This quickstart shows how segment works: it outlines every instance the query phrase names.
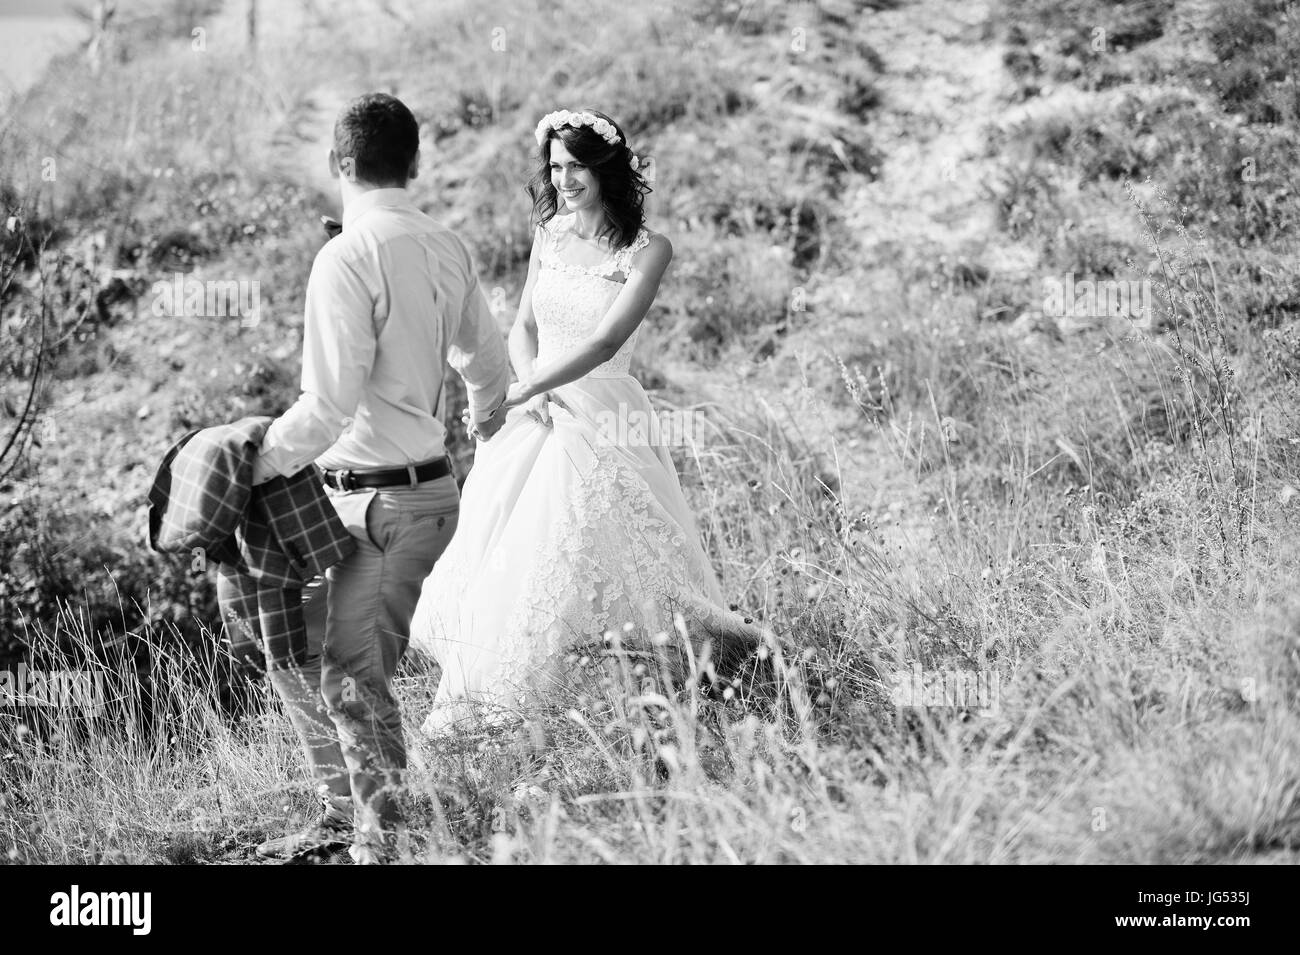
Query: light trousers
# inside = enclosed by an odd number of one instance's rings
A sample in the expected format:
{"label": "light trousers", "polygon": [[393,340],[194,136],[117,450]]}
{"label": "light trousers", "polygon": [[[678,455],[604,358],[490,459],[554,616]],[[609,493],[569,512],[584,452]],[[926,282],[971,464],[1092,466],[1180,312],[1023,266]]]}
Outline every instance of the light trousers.
{"label": "light trousers", "polygon": [[389,856],[402,821],[396,798],[407,762],[401,714],[391,681],[407,648],[411,618],[424,581],[450,541],[458,522],[459,492],[451,475],[413,487],[328,491],[345,526],[358,541],[357,550],[308,586],[303,607],[309,647],[306,665],[269,673],[301,742],[316,790],[336,812],[350,804],[359,844]]}

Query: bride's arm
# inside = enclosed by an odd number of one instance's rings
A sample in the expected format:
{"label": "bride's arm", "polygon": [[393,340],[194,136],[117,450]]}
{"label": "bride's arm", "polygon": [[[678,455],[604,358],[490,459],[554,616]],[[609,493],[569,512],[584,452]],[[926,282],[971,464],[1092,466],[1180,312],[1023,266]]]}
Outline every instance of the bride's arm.
{"label": "bride's arm", "polygon": [[[527,402],[536,396],[579,379],[598,366],[611,359],[641,323],[654,300],[663,275],[672,257],[672,247],[667,238],[656,234],[644,249],[638,252],[631,265],[631,271],[622,290],[593,333],[579,345],[556,359],[540,367],[531,367],[529,374],[520,374],[520,380],[511,386],[504,406],[509,407]],[[511,354],[514,357],[514,335],[512,331]]]}
{"label": "bride's arm", "polygon": [[531,253],[528,273],[515,320],[508,337],[508,354],[517,379],[524,380],[532,376],[537,353],[537,337],[535,320],[532,308],[532,294],[539,269],[539,257],[541,238],[540,226],[536,233]]}

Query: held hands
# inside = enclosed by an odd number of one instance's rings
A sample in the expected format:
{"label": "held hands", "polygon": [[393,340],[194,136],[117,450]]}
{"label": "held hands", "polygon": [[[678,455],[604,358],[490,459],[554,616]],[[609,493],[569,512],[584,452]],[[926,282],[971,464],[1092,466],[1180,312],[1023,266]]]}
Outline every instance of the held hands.
{"label": "held hands", "polygon": [[522,407],[527,415],[546,427],[551,427],[550,403],[568,410],[558,396],[549,392],[534,394],[523,382],[515,382],[509,386],[506,397],[487,419],[479,422],[472,421],[468,407],[462,410],[462,421],[470,437],[483,441],[490,440],[506,423],[507,412],[516,407]]}
{"label": "held hands", "polygon": [[470,437],[483,441],[489,441],[503,425],[505,421],[505,414],[503,408],[499,406],[486,420],[479,422],[475,422],[471,419],[469,408],[465,407],[462,411],[461,419]]}

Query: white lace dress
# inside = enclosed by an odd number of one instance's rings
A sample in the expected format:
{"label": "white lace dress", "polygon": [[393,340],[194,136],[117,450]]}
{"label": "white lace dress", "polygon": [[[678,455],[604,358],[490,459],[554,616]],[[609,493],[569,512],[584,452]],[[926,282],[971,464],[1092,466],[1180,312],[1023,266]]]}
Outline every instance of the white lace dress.
{"label": "white lace dress", "polygon": [[[475,464],[464,486],[457,532],[423,587],[411,627],[411,648],[431,654],[442,667],[435,708],[422,725],[433,736],[463,721],[497,721],[517,713],[534,695],[568,682],[574,647],[597,644],[612,630],[626,646],[676,632],[675,615],[680,613],[692,638],[754,639],[756,632],[726,608],[719,583],[704,551],[667,448],[657,442],[625,439],[645,430],[610,428],[617,421],[654,422],[651,406],[641,385],[627,372],[636,334],[609,360],[580,380],[553,390],[549,427],[517,408],[495,437],[478,445]],[[573,348],[594,330],[623,287],[611,275],[627,275],[632,257],[650,238],[642,229],[631,245],[592,267],[575,266],[559,259],[555,243],[574,217],[562,215],[540,230],[539,274],[532,293],[540,366]]]}

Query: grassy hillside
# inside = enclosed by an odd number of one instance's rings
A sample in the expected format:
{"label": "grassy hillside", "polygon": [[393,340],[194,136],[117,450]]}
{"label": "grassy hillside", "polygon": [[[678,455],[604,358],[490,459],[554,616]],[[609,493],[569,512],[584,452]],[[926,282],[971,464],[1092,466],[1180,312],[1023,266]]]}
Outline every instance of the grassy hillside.
{"label": "grassy hillside", "polygon": [[[6,486],[0,538],[0,630],[33,666],[80,659],[107,672],[116,701],[96,726],[0,715],[3,852],[23,861],[248,859],[253,844],[311,810],[287,726],[258,687],[233,690],[211,643],[212,586],[205,575],[142,548],[144,493],[160,450],[182,429],[286,407],[295,395],[303,282],[320,237],[315,215],[335,208],[320,166],[334,109],[360,89],[394,90],[423,120],[424,174],[413,184],[421,205],[468,237],[506,323],[522,282],[529,232],[523,182],[535,118],[556,106],[597,105],[619,118],[660,170],[650,216],[676,247],[675,262],[642,336],[635,370],[663,405],[703,408],[712,429],[678,464],[729,596],[780,632],[781,645],[734,686],[661,698],[637,692],[646,674],[613,670],[607,684],[534,717],[525,733],[415,749],[410,798],[415,858],[476,861],[1155,862],[1295,859],[1300,827],[1296,381],[1300,366],[1295,259],[1295,12],[1276,0],[889,2],[606,4],[448,4],[436,14],[357,1],[370,12],[347,29],[322,3],[264,31],[254,57],[233,14],[176,3],[125,27],[98,78],[65,62],[0,127],[0,201],[26,223],[2,251],[19,262],[5,296],[5,414],[21,412],[44,300],[52,358],[37,383],[43,404]],[[261,321],[155,315],[152,284],[176,274],[261,283]],[[981,704],[910,706],[897,689],[910,676],[983,687]],[[1085,296],[1057,310],[1049,292],[1122,281],[1129,312]],[[413,730],[433,689],[414,661],[401,681]]]}

